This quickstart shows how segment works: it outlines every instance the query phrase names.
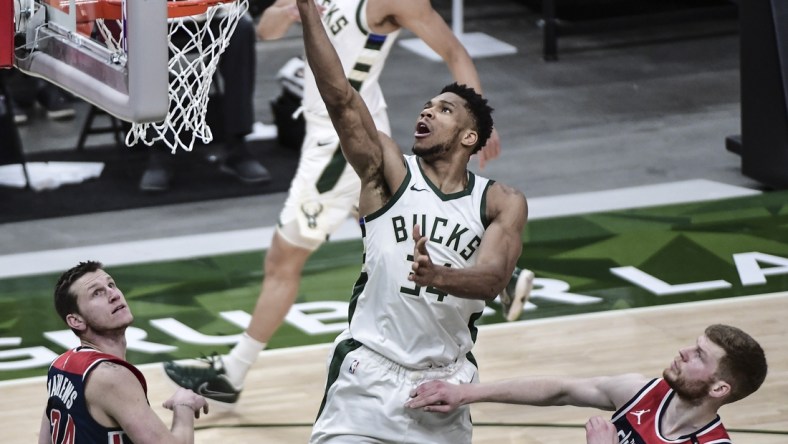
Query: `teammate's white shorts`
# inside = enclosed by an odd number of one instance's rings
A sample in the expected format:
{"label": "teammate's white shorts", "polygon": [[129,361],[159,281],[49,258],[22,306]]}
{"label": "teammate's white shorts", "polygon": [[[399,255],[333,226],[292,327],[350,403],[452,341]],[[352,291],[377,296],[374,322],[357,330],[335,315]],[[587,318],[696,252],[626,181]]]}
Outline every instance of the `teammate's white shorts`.
{"label": "teammate's white shorts", "polygon": [[[290,243],[309,250],[315,250],[352,215],[356,217],[360,188],[360,180],[351,166],[347,163],[339,150],[339,140],[331,121],[305,112],[306,134],[302,145],[298,168],[292,181],[286,201],[280,215],[277,228],[280,236]],[[386,111],[384,108],[373,117],[379,130],[390,135],[390,128]]]}
{"label": "teammate's white shorts", "polygon": [[425,370],[408,369],[374,352],[352,339],[344,339],[337,342],[329,358],[328,379],[325,398],[312,432],[310,444],[377,443],[439,443],[454,444],[471,443],[472,429],[469,406],[463,406],[451,413],[445,414],[403,407],[409,398],[411,390],[426,381],[439,379],[458,384],[478,382],[476,366],[464,357],[450,366]]}

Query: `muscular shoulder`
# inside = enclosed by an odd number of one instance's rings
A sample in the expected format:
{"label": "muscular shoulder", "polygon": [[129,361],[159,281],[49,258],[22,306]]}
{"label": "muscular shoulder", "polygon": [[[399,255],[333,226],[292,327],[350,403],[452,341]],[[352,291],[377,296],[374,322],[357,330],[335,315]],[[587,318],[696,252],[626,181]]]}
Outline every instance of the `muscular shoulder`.
{"label": "muscular shoulder", "polygon": [[98,390],[108,390],[113,389],[119,385],[124,384],[134,384],[139,385],[139,381],[129,368],[116,362],[108,361],[103,361],[89,374],[89,386],[93,391]]}
{"label": "muscular shoulder", "polygon": [[524,194],[520,190],[499,182],[496,182],[492,184],[487,192],[487,212],[491,220],[500,217],[512,218],[518,221],[519,219],[524,226],[528,213],[527,201]]}
{"label": "muscular shoulder", "polygon": [[608,394],[616,409],[620,408],[636,395],[651,379],[641,374],[635,373],[628,373],[606,378],[602,384],[601,382],[602,387]]}
{"label": "muscular shoulder", "polygon": [[94,419],[101,424],[108,427],[118,427],[118,420],[119,410],[129,408],[139,403],[148,403],[141,383],[128,367],[112,361],[102,361],[89,375],[85,390],[90,412]]}
{"label": "muscular shoulder", "polygon": [[497,181],[491,185],[489,193],[496,196],[498,198],[513,202],[516,201],[520,201],[524,204],[526,200],[524,194],[519,190],[515,188]]}

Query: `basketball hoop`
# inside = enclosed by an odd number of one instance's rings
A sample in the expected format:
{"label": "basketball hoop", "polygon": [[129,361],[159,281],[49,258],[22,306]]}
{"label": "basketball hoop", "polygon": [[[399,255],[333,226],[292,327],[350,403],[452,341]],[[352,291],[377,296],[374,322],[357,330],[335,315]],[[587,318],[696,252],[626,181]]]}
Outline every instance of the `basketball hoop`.
{"label": "basketball hoop", "polygon": [[[113,20],[118,20],[122,19],[123,13],[123,2],[120,0],[75,0],[76,7],[80,16]],[[223,3],[230,3],[236,0],[168,0],[168,18],[181,18],[189,16],[194,16],[206,13],[208,8]],[[46,0],[48,3],[53,5],[57,2],[59,8],[67,11],[71,0]]]}
{"label": "basketball hoop", "polygon": [[[169,106],[165,121],[150,123],[133,123],[125,141],[128,147],[140,142],[150,146],[157,142],[167,145],[174,154],[179,147],[190,152],[197,138],[206,144],[214,139],[206,120],[207,107],[211,83],[219,61],[219,57],[225,50],[240,18],[248,10],[248,0],[168,0],[168,38]],[[83,5],[103,3],[100,13],[103,17],[96,20],[98,30],[111,50],[125,51],[125,32],[122,4],[120,0],[80,0]]]}
{"label": "basketball hoop", "polygon": [[159,142],[168,146],[174,154],[179,147],[189,152],[198,138],[206,144],[214,140],[206,118],[211,83],[221,55],[227,47],[239,21],[248,8],[248,0],[0,0],[0,66],[12,64],[25,73],[43,78],[73,93],[113,115],[132,124],[125,141],[129,147],[140,142],[150,145]]}

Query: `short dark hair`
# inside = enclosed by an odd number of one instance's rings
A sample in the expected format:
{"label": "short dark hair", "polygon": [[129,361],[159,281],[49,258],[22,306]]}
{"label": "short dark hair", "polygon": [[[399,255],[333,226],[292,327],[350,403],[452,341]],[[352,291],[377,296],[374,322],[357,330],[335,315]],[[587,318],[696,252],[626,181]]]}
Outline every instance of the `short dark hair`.
{"label": "short dark hair", "polygon": [[478,135],[478,140],[474,148],[472,155],[479,151],[486,143],[492,133],[493,125],[493,121],[492,116],[493,108],[488,105],[488,101],[471,87],[456,82],[447,85],[441,90],[441,94],[448,92],[453,93],[463,98],[466,103],[466,108],[472,116]]}
{"label": "short dark hair", "polygon": [[54,292],[54,302],[56,311],[65,323],[68,315],[74,313],[79,313],[79,309],[77,303],[77,295],[71,291],[71,285],[76,281],[86,274],[102,269],[103,265],[99,262],[95,261],[85,261],[80,263],[63,273],[58,280]]}
{"label": "short dark hair", "polygon": [[725,356],[720,360],[715,376],[731,384],[731,394],[726,403],[730,403],[744,398],[757,390],[763,382],[767,373],[767,364],[764,351],[755,339],[738,328],[720,324],[715,324],[706,328],[705,333],[706,337],[725,351]]}

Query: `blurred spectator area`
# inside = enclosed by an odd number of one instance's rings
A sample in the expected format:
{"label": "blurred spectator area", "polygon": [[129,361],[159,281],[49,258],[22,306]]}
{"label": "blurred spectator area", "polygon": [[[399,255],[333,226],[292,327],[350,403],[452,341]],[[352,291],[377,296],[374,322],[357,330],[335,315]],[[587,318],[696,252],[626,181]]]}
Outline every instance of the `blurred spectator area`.
{"label": "blurred spectator area", "polygon": [[575,34],[612,31],[679,22],[696,22],[724,17],[736,18],[738,13],[737,0],[519,0],[533,11],[541,15],[540,25],[543,35],[543,59],[550,61],[558,60],[559,38]]}

